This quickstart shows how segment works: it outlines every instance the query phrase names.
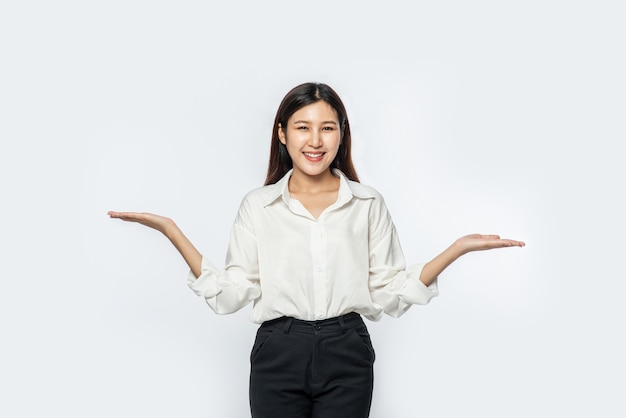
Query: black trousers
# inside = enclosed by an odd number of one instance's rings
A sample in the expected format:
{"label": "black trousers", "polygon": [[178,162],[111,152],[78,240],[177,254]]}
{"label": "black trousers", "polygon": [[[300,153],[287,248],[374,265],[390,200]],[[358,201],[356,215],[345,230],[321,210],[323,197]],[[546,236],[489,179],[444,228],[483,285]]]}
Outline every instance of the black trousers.
{"label": "black trousers", "polygon": [[258,330],[251,355],[250,404],[253,418],[368,418],[370,409],[373,386],[373,367],[375,355],[367,329],[360,315],[352,313],[344,316],[321,321],[303,321],[290,318],[281,318],[263,323]]}

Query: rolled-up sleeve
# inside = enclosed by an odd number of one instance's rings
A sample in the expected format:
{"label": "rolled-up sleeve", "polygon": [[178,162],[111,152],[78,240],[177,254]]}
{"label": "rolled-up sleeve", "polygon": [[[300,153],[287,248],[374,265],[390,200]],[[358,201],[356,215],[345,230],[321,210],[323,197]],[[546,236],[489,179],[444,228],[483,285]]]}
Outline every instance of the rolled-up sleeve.
{"label": "rolled-up sleeve", "polygon": [[226,259],[225,268],[219,269],[203,257],[201,267],[201,275],[197,277],[190,271],[187,280],[188,285],[197,295],[205,298],[208,305],[218,314],[227,314],[235,312],[261,296],[261,290],[259,278],[259,272],[258,253],[251,215],[249,209],[244,201],[241,206],[231,232]]}
{"label": "rolled-up sleeve", "polygon": [[384,312],[393,317],[399,317],[407,311],[414,304],[423,305],[428,304],[432,298],[439,295],[437,280],[427,287],[419,279],[424,264],[417,264],[406,267],[405,260],[395,227],[381,197],[373,206],[370,215],[370,235],[369,260],[370,264],[369,273],[369,286],[372,302],[380,307]]}

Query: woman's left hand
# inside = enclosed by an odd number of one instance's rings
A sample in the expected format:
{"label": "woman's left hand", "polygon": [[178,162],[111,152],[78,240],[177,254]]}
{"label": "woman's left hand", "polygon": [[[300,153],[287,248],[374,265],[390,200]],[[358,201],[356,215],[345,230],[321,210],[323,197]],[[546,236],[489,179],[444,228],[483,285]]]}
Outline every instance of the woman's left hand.
{"label": "woman's left hand", "polygon": [[515,246],[518,247],[525,247],[525,242],[509,239],[503,239],[498,235],[471,234],[461,237],[455,241],[455,245],[460,251],[463,254],[474,251],[490,250],[491,249],[511,247]]}

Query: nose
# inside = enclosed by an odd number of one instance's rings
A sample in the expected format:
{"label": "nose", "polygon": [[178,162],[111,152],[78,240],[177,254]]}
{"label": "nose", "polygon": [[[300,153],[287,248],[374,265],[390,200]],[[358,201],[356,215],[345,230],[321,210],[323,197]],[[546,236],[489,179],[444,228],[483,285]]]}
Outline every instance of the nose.
{"label": "nose", "polygon": [[321,146],[322,144],[322,138],[320,130],[313,130],[310,137],[309,141],[309,145],[316,148]]}

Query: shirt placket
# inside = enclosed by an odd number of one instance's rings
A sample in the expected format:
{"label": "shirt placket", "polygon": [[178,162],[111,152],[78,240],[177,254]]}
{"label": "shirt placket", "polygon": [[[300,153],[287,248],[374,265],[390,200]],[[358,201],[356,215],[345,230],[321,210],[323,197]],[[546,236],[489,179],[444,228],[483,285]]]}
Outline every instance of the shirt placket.
{"label": "shirt placket", "polygon": [[328,311],[327,301],[328,299],[327,295],[326,274],[327,269],[326,250],[326,236],[324,222],[319,220],[311,224],[311,249],[313,273],[314,299],[314,307],[315,319],[325,319]]}

